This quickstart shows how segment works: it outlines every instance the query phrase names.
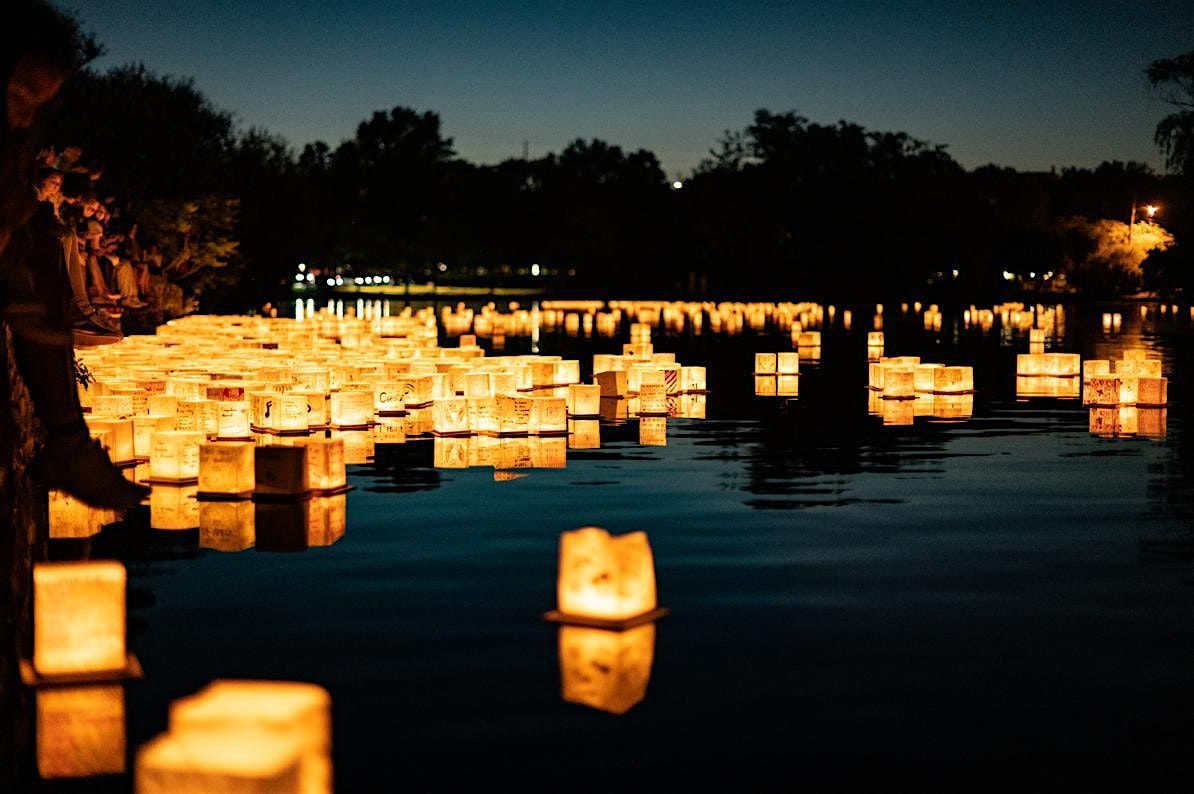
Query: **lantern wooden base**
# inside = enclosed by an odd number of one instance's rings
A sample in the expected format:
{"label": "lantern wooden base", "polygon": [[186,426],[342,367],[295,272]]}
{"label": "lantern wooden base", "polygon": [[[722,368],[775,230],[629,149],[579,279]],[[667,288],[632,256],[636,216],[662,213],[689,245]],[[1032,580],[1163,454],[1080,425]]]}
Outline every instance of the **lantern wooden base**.
{"label": "lantern wooden base", "polygon": [[128,680],[138,680],[144,678],[143,668],[135,655],[128,653],[124,667],[113,670],[52,675],[41,674],[35,669],[31,660],[20,659],[20,675],[23,684],[30,687],[38,687],[112,682]]}
{"label": "lantern wooden base", "polygon": [[199,479],[197,476],[190,478],[175,479],[155,477],[147,477],[140,481],[141,483],[151,485],[178,486],[183,486],[196,485]]}
{"label": "lantern wooden base", "polygon": [[[400,411],[377,411],[375,412],[377,416],[386,417],[401,417],[407,415],[405,410]],[[418,406],[410,406],[413,407],[420,407]]]}
{"label": "lantern wooden base", "polygon": [[252,434],[242,436],[224,436],[218,435],[214,437],[215,440],[220,441],[227,441],[250,442],[254,440]]}
{"label": "lantern wooden base", "polygon": [[580,420],[593,419],[600,419],[602,414],[598,413],[588,414],[578,414],[566,413],[567,419],[576,419]]}
{"label": "lantern wooden base", "polygon": [[633,628],[659,619],[667,615],[669,610],[662,606],[647,612],[628,618],[617,620],[598,618],[565,614],[557,610],[553,610],[544,614],[544,619],[549,622],[612,630],[618,631]]}
{"label": "lantern wooden base", "polygon": [[466,438],[475,434],[472,431],[466,430],[455,432],[449,432],[435,431],[431,431],[431,435],[436,437],[457,438]]}
{"label": "lantern wooden base", "polygon": [[340,495],[355,489],[355,486],[348,484],[329,489],[313,489],[311,493],[315,496],[323,497]]}
{"label": "lantern wooden base", "polygon": [[[362,424],[329,424],[322,429],[349,430],[367,430],[372,428],[377,422],[367,422]],[[317,429],[319,428],[312,427],[308,429]]]}

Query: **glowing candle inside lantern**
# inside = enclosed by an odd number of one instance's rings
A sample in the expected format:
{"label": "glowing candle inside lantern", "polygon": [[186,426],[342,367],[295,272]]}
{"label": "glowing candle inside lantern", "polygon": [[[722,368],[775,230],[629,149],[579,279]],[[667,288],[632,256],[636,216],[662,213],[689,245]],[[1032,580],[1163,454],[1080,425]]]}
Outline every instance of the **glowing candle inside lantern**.
{"label": "glowing candle inside lantern", "polygon": [[33,571],[34,629],[34,667],[40,675],[75,675],[119,670],[125,668],[127,657],[125,643],[125,606],[126,572],[122,563],[108,561],[36,563]]}
{"label": "glowing candle inside lantern", "polygon": [[604,528],[586,527],[561,534],[559,559],[558,608],[562,615],[619,621],[645,614],[656,608],[656,591],[654,565],[650,547],[645,532],[634,532],[613,538]]}
{"label": "glowing candle inside lantern", "polygon": [[199,475],[199,446],[207,439],[203,431],[171,430],[154,432],[151,448],[150,463],[150,476],[155,479],[171,481],[182,481],[196,479]]}

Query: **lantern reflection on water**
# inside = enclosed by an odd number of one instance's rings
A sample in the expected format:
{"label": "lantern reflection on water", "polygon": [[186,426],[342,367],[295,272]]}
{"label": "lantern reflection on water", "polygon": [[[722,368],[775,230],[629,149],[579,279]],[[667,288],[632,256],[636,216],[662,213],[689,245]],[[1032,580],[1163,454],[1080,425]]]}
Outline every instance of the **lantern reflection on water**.
{"label": "lantern reflection on water", "polygon": [[199,527],[199,518],[198,485],[183,486],[155,483],[152,487],[150,498],[150,527],[155,530],[172,531],[192,530]]}
{"label": "lantern reflection on water", "polygon": [[663,416],[643,416],[639,421],[639,444],[643,446],[667,446],[667,418]]}
{"label": "lantern reflection on water", "polygon": [[115,511],[93,507],[62,491],[53,490],[49,491],[49,537],[53,539],[82,538],[91,537],[99,533],[105,524],[113,523],[118,519]]}
{"label": "lantern reflection on water", "polygon": [[87,685],[42,687],[36,691],[36,741],[38,774],[44,779],[81,778],[124,773],[126,747],[124,688],[121,684]]}
{"label": "lantern reflection on water", "polygon": [[64,676],[82,678],[94,675],[102,676],[128,670],[134,661],[127,655],[125,643],[125,613],[126,572],[123,563],[108,561],[36,563],[33,570],[34,652],[32,668],[38,676]]}
{"label": "lantern reflection on water", "polygon": [[559,567],[557,587],[558,611],[549,613],[549,620],[607,627],[626,627],[653,619],[665,613],[657,607],[654,562],[646,534],[640,531],[614,537],[600,527],[586,527],[560,534]]}
{"label": "lantern reflection on water", "polygon": [[161,734],[138,749],[135,764],[136,794],[206,794],[210,792],[245,792],[277,794],[302,794],[302,756],[299,748],[289,737],[281,738],[266,732],[240,729],[218,733],[194,733],[184,742],[173,734]]}
{"label": "lantern reflection on water", "polygon": [[576,420],[569,420],[568,425],[569,429],[568,444],[569,449],[595,449],[600,448],[600,422],[596,419],[580,419]]}
{"label": "lantern reflection on water", "polygon": [[236,501],[200,501],[199,506],[199,545],[203,548],[224,552],[239,552],[253,547],[255,540],[255,513],[253,501],[248,500]]}
{"label": "lantern reflection on water", "polygon": [[1080,397],[1082,385],[1080,378],[1070,377],[1028,376],[1016,376],[1016,397],[1021,398],[1032,398],[1041,397],[1065,399],[1075,399]]}
{"label": "lantern reflection on water", "polygon": [[558,644],[563,701],[584,705],[613,714],[623,714],[644,699],[652,668],[656,629],[652,622],[622,631],[616,631],[586,626],[564,625],[559,628]]}

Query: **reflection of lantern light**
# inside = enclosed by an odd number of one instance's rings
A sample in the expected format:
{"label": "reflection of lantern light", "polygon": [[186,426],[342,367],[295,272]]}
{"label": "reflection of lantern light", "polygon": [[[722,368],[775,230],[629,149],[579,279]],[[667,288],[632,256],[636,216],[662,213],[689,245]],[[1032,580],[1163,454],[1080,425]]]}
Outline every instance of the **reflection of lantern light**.
{"label": "reflection of lantern light", "polygon": [[639,423],[639,444],[643,446],[667,446],[667,416],[642,416]]}
{"label": "reflection of lantern light", "polygon": [[439,469],[462,469],[468,467],[469,446],[470,438],[466,436],[438,436],[434,438],[433,451],[433,467]]}
{"label": "reflection of lantern light", "polygon": [[645,532],[634,532],[613,538],[604,528],[585,527],[580,529],[562,533],[560,540],[558,585],[558,612],[550,614],[552,618],[568,622],[621,625],[657,616],[655,573],[651,550]]}
{"label": "reflection of lantern light", "polygon": [[1167,432],[1167,408],[1139,408],[1137,412],[1138,422],[1138,436],[1156,439],[1164,438]]}
{"label": "reflection of lantern light", "polygon": [[905,426],[914,424],[915,412],[915,399],[886,399],[884,396],[881,400],[881,414],[884,425],[893,426]]}
{"label": "reflection of lantern light", "polygon": [[302,757],[298,747],[291,741],[258,731],[236,730],[218,734],[206,733],[190,735],[185,743],[172,734],[162,734],[139,748],[135,763],[136,794],[177,794],[181,792],[278,792],[282,794],[301,794]]}
{"label": "reflection of lantern light", "polygon": [[765,375],[754,375],[754,392],[756,396],[776,396],[777,386],[777,380],[775,376]]}
{"label": "reflection of lantern light", "polygon": [[123,773],[125,769],[125,710],[123,685],[119,684],[77,686],[59,686],[39,688],[36,693],[37,724],[36,728],[38,773],[43,779],[81,778]]}
{"label": "reflection of lantern light", "polygon": [[600,422],[596,419],[581,419],[577,420],[569,420],[568,424],[569,430],[568,447],[572,449],[595,449],[600,448]]}
{"label": "reflection of lantern light", "polygon": [[38,674],[46,676],[103,673],[125,669],[128,660],[125,645],[125,607],[126,573],[122,563],[106,561],[35,563],[33,575],[34,627],[34,668]]}
{"label": "reflection of lantern light", "polygon": [[562,436],[542,436],[530,440],[530,458],[532,468],[543,469],[561,469],[566,467],[567,445],[568,439]]}
{"label": "reflection of lantern light", "polygon": [[207,743],[242,732],[270,737],[296,748],[301,759],[300,786],[295,790],[307,794],[329,794],[331,787],[331,737],[330,698],[325,690],[313,684],[280,681],[217,680],[193,696],[180,699],[170,705],[169,733],[185,748],[201,753]]}
{"label": "reflection of lantern light", "polygon": [[225,552],[238,552],[253,547],[255,540],[255,514],[253,501],[248,500],[236,501],[204,501],[199,503],[199,543],[202,548]]}
{"label": "reflection of lantern light", "polygon": [[707,391],[707,379],[706,368],[702,366],[683,366],[681,369],[681,390],[686,393],[700,393]]}
{"label": "reflection of lantern light", "polygon": [[150,525],[152,529],[171,531],[193,530],[199,526],[199,504],[197,499],[198,485],[184,486],[154,484],[150,496]]}
{"label": "reflection of lantern light", "polygon": [[199,475],[199,447],[207,438],[201,430],[176,430],[174,431],[156,431],[153,435],[150,460],[150,475],[154,480],[181,482],[196,480]]}
{"label": "reflection of lantern light", "polygon": [[666,387],[662,384],[645,384],[640,387],[638,412],[639,416],[662,416],[667,414],[667,398]]}
{"label": "reflection of lantern light", "polygon": [[958,419],[971,417],[973,413],[973,404],[974,398],[973,394],[941,394],[933,395],[932,402],[931,416],[938,419]]}
{"label": "reflection of lantern light", "polygon": [[199,450],[199,477],[198,488],[200,492],[210,494],[243,495],[251,493],[254,489],[255,447],[252,442],[221,441],[201,444]]}
{"label": "reflection of lantern light", "polygon": [[91,537],[100,532],[104,524],[116,522],[116,515],[113,511],[95,508],[64,492],[51,490],[49,494],[49,536],[54,539],[67,538],[82,538]]}
{"label": "reflection of lantern light", "polygon": [[1016,395],[1021,398],[1044,397],[1071,399],[1079,397],[1082,385],[1079,378],[1044,376],[1016,376]]}
{"label": "reflection of lantern light", "polygon": [[565,625],[560,627],[558,641],[563,699],[567,702],[580,704],[615,714],[622,714],[644,699],[652,667],[656,627],[652,623],[621,631],[613,631],[592,627]]}

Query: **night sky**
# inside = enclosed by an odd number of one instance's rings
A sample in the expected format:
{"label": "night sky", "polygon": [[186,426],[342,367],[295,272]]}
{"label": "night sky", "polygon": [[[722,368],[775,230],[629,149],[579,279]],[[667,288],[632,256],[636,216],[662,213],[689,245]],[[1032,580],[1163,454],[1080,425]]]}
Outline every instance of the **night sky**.
{"label": "night sky", "polygon": [[254,2],[64,0],[109,49],[100,67],[140,60],[156,71],[190,77],[218,106],[234,112],[241,124],[263,126],[298,146],[316,139],[336,145],[370,112],[400,104],[438,112],[460,155],[479,163],[519,156],[525,139],[533,156],[559,150],[575,137],[598,137],[627,148],[645,147],[657,153],[669,175],[686,176],[726,128],[744,128],[757,108],[794,110],[822,124],[844,119],[941,143],[966,167],[992,162],[1028,170],[1131,159],[1161,165],[1151,134],[1168,107],[1149,93],[1142,71],[1150,61],[1194,49],[1194,2],[1050,3],[625,2],[585,3],[321,2],[265,0]]}

